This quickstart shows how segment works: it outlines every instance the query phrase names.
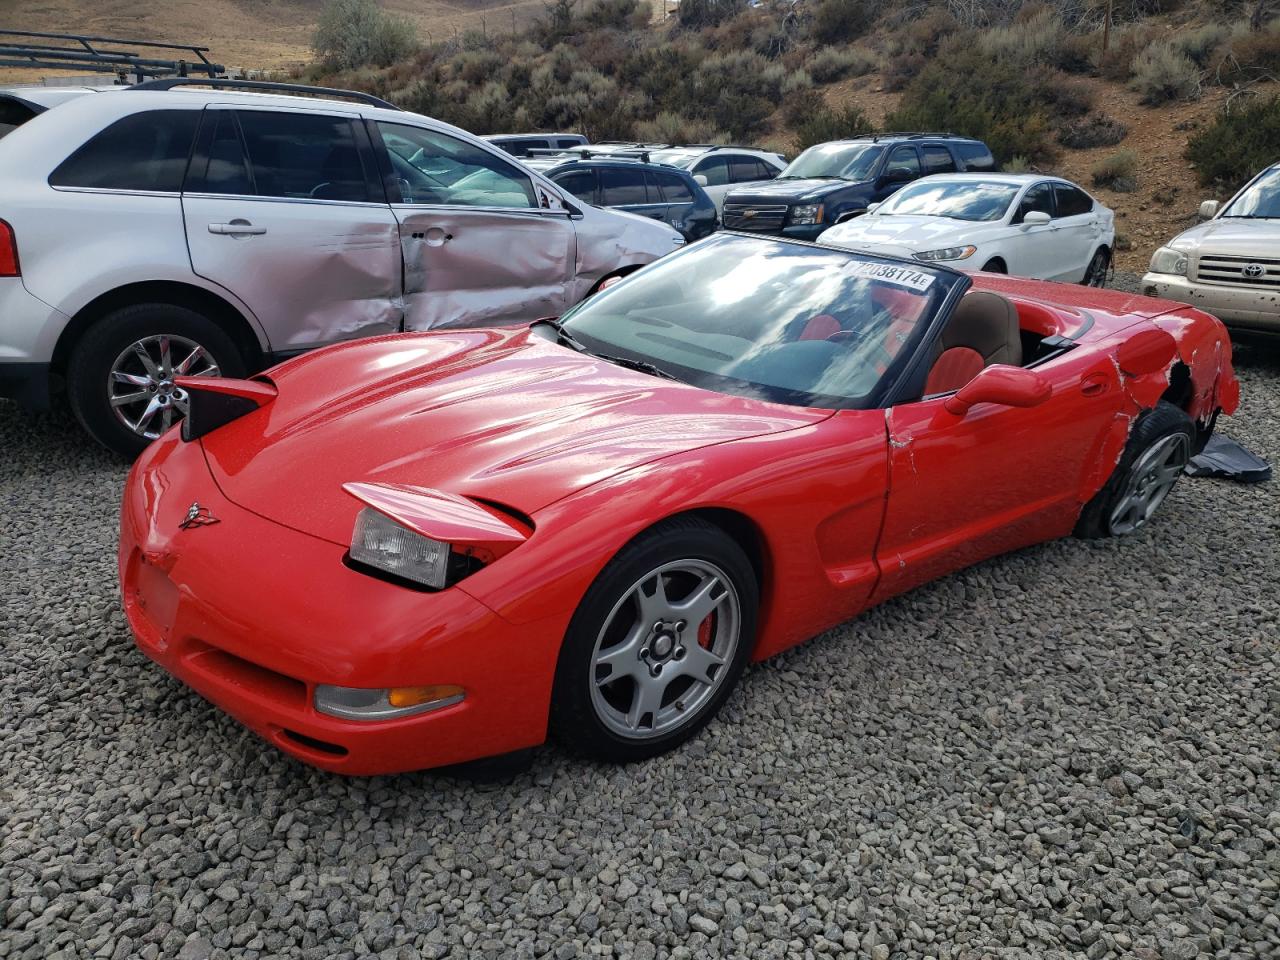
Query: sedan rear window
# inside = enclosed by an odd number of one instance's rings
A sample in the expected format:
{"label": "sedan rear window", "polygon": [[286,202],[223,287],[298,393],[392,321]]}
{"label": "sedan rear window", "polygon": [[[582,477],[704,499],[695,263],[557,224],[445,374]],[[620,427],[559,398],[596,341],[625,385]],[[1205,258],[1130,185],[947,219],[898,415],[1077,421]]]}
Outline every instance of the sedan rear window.
{"label": "sedan rear window", "polygon": [[155,110],[124,117],[95,135],[60,164],[49,177],[50,186],[159,192],[177,192],[181,190],[200,114],[194,110]]}

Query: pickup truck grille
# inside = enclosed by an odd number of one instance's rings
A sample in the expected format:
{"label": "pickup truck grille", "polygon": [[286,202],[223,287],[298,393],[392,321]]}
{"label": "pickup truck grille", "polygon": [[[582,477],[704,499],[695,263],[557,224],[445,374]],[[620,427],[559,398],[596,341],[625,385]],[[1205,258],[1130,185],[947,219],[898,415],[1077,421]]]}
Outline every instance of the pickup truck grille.
{"label": "pickup truck grille", "polygon": [[1233,256],[1208,254],[1200,256],[1196,266],[1196,278],[1199,282],[1258,288],[1269,288],[1280,289],[1280,259],[1273,258]]}
{"label": "pickup truck grille", "polygon": [[785,220],[788,208],[787,204],[777,205],[765,205],[746,203],[725,203],[723,211],[723,224],[726,229],[754,231],[767,231],[781,229]]}

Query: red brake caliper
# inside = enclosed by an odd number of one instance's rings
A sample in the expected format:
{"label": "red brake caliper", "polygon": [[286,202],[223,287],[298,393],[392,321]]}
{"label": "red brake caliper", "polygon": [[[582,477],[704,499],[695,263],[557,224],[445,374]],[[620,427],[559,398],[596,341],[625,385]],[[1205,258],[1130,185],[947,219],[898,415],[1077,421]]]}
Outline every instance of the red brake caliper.
{"label": "red brake caliper", "polygon": [[713,621],[715,614],[711,613],[701,623],[698,628],[697,636],[699,645],[707,650],[711,649],[713,632]]}

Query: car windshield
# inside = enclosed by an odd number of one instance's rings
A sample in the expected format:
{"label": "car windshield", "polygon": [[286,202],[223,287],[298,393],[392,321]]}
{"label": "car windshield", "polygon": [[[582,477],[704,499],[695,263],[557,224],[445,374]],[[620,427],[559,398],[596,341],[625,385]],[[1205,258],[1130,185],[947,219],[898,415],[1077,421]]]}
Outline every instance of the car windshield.
{"label": "car windshield", "polygon": [[997,221],[1003,218],[1019,190],[1019,185],[993,181],[932,181],[926,179],[904,188],[894,195],[877,210],[877,215],[923,215],[975,222]]}
{"label": "car windshield", "polygon": [[1269,219],[1280,219],[1280,166],[1266,172],[1240,194],[1223,212],[1222,217]]}
{"label": "car windshield", "polygon": [[885,386],[897,376],[950,291],[969,282],[954,272],[845,251],[823,249],[784,240],[720,234],[660,260],[633,277],[583,302],[562,318],[562,330],[586,351],[628,363],[652,365],[655,372],[711,390],[793,405],[832,408],[875,406]]}
{"label": "car windshield", "polygon": [[812,178],[836,178],[860,181],[869,179],[878,159],[883,151],[883,147],[872,144],[827,143],[811,147],[799,155],[780,175],[779,179]]}

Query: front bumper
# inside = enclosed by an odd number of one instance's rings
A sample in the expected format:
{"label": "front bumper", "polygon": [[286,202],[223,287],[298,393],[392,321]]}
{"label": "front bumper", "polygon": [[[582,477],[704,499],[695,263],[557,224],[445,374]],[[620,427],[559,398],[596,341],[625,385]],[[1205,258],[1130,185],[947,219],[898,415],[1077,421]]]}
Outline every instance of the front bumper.
{"label": "front bumper", "polygon": [[1214,315],[1230,328],[1280,335],[1280,288],[1268,290],[1201,283],[1176,275],[1148,273],[1142,278],[1142,292],[1146,295],[1181,302]]}
{"label": "front bumper", "polygon": [[[518,630],[457,587],[432,594],[412,590],[353,571],[343,564],[343,548],[258,516],[223,497],[208,470],[199,444],[181,444],[174,432],[153,444],[135,466],[125,489],[118,560],[125,612],[139,648],[173,675],[277,747],[308,764],[344,774],[372,775],[454,764],[534,746],[544,741],[551,686],[563,624],[523,625]],[[457,683],[467,691],[463,702],[424,714],[386,721],[351,721],[318,712],[312,704],[317,683],[374,688],[440,683]],[[180,528],[192,503],[199,503],[217,522]]]}
{"label": "front bumper", "polygon": [[822,232],[830,227],[830,224],[817,224],[813,225],[787,225],[775,230],[753,230],[749,228],[738,227],[732,228],[735,232],[752,233],[771,236],[777,236],[808,241],[815,241]]}

